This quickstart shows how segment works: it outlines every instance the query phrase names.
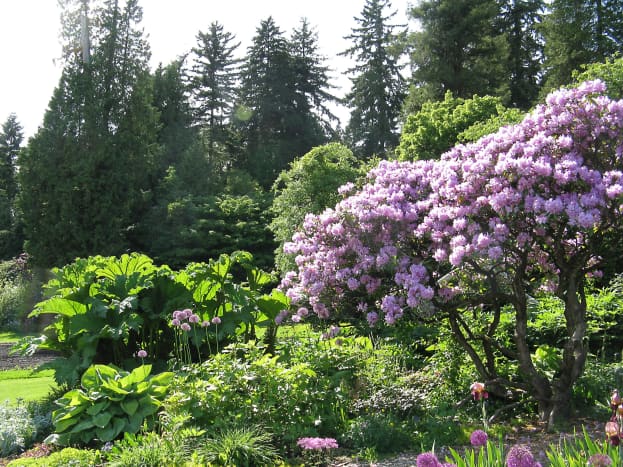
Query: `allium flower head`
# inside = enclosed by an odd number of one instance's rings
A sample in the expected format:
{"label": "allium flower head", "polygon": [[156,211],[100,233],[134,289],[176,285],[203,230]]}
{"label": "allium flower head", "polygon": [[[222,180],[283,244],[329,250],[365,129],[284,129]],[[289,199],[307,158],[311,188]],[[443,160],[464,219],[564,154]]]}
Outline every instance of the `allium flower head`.
{"label": "allium flower head", "polygon": [[200,317],[199,316],[195,314],[192,314],[188,317],[188,321],[191,323],[199,323],[200,319]]}
{"label": "allium flower head", "polygon": [[183,331],[187,332],[191,330],[191,326],[187,323],[185,322],[181,324],[180,327]]}
{"label": "allium flower head", "polygon": [[212,318],[211,322],[216,325],[221,324],[221,319],[217,316],[216,316]]}
{"label": "allium flower head", "polygon": [[137,352],[137,357],[141,358],[142,359],[146,358],[148,356],[147,352],[143,349],[142,349]]}
{"label": "allium flower head", "polygon": [[506,467],[536,467],[537,463],[534,458],[530,450],[527,446],[523,445],[515,445],[510,448],[506,460]]}
{"label": "allium flower head", "polygon": [[441,464],[435,454],[431,452],[425,452],[427,453],[422,453],[417,456],[416,461],[416,467],[441,467]]}
{"label": "allium flower head", "polygon": [[486,433],[482,430],[476,430],[471,433],[470,438],[470,442],[472,446],[477,447],[483,446],[487,444],[488,437]]}
{"label": "allium flower head", "polygon": [[591,467],[607,467],[612,465],[612,459],[608,455],[604,454],[593,454],[588,460],[587,465]]}

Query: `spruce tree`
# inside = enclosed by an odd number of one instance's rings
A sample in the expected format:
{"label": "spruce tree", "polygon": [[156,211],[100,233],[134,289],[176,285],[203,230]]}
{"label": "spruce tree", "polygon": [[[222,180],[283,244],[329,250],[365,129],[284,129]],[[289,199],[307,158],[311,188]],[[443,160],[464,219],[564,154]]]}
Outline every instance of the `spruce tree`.
{"label": "spruce tree", "polygon": [[240,46],[240,42],[235,42],[235,35],[225,31],[223,25],[213,21],[208,32],[198,32],[197,37],[197,47],[192,49],[192,65],[188,72],[190,92],[191,92],[195,121],[204,128],[209,150],[211,155],[216,152],[218,146],[222,146],[228,143],[229,137],[228,127],[235,100],[239,61],[235,56],[236,49]]}
{"label": "spruce tree", "polygon": [[346,98],[347,105],[351,109],[350,120],[345,132],[357,157],[368,158],[374,155],[382,156],[396,146],[398,141],[397,125],[405,92],[405,85],[399,62],[399,55],[395,53],[396,31],[400,26],[390,23],[396,12],[386,13],[391,7],[390,0],[366,0],[361,16],[354,18],[358,24],[346,38],[353,42],[352,46],[341,54],[354,59],[355,65],[347,71],[355,76],[351,77],[352,87]]}
{"label": "spruce tree", "polygon": [[509,1],[501,1],[500,30],[506,34],[508,45],[508,52],[507,65],[510,76],[510,82],[509,86],[510,94],[509,104],[523,110],[529,109],[534,103],[538,96],[540,87],[539,78],[543,56],[543,39],[539,32],[538,27],[542,19],[542,14],[545,8],[544,0],[511,0]]}
{"label": "spruce tree", "polygon": [[297,106],[303,100],[303,95],[297,87],[297,77],[290,45],[280,28],[276,25],[273,17],[261,21],[242,67],[240,97],[236,115],[237,123],[244,141],[244,154],[239,163],[239,168],[248,170],[264,189],[268,189],[281,171],[295,158],[302,155],[312,147],[322,143],[325,139],[319,124],[311,113],[309,105]]}
{"label": "spruce tree", "polygon": [[545,40],[545,82],[543,94],[571,82],[573,72],[581,70],[582,65],[604,61],[619,52],[623,46],[623,3],[619,0],[553,0],[549,6],[549,13],[545,16],[542,26],[542,30]]}
{"label": "spruce tree", "polygon": [[431,100],[441,100],[448,90],[455,97],[470,98],[475,94],[496,96],[508,100],[508,88],[509,74],[507,70],[507,44],[505,36],[498,30],[497,23],[500,11],[496,0],[425,0],[410,10],[411,17],[417,21],[421,29],[412,35],[412,46],[411,65],[413,70],[411,88],[407,111],[412,112],[418,110],[424,102]]}

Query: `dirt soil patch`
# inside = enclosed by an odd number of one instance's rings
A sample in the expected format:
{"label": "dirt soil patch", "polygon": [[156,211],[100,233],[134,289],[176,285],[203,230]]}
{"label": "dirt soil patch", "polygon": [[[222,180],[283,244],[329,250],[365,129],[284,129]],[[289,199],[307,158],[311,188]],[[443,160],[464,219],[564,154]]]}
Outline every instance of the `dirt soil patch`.
{"label": "dirt soil patch", "polygon": [[40,350],[33,355],[29,356],[22,356],[18,354],[10,354],[10,350],[13,344],[7,343],[0,343],[0,370],[6,370],[18,368],[35,368],[42,364],[53,360],[58,354],[52,351]]}

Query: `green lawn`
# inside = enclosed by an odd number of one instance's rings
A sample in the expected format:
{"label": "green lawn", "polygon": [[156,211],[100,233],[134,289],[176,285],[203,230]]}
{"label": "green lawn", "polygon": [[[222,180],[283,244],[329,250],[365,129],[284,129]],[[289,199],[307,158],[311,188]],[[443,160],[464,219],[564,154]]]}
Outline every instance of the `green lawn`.
{"label": "green lawn", "polygon": [[5,371],[0,371],[0,403],[7,400],[11,403],[16,403],[17,399],[30,400],[42,399],[49,393],[50,389],[56,387],[53,376],[53,370],[47,370],[37,373],[31,370],[7,370]]}

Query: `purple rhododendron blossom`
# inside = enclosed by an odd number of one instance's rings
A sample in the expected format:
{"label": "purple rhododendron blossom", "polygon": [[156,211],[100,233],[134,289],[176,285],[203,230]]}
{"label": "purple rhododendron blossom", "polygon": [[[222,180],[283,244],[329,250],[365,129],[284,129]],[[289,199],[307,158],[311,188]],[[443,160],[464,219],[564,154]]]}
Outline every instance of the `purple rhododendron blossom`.
{"label": "purple rhododendron blossom", "polygon": [[[380,319],[391,325],[401,318],[408,309],[416,311],[432,309],[421,304],[431,301],[440,305],[461,297],[462,290],[442,277],[451,267],[462,271],[471,281],[486,281],[483,272],[498,267],[508,269],[527,267],[529,271],[537,270],[548,287],[556,287],[558,270],[552,252],[553,246],[560,246],[560,254],[572,259],[589,245],[593,236],[621,217],[623,189],[623,100],[615,101],[604,95],[605,85],[599,81],[590,81],[571,89],[562,89],[551,94],[519,123],[503,127],[473,143],[457,145],[437,159],[411,162],[382,161],[368,173],[367,183],[357,190],[352,186],[343,189],[345,197],[334,207],[318,215],[307,214],[302,228],[284,247],[284,251],[295,256],[297,270],[286,274],[280,286],[295,306],[307,306],[322,319],[330,318],[332,310],[358,303],[356,308],[373,325]],[[602,164],[595,161],[595,154],[606,154],[610,162]]]}

